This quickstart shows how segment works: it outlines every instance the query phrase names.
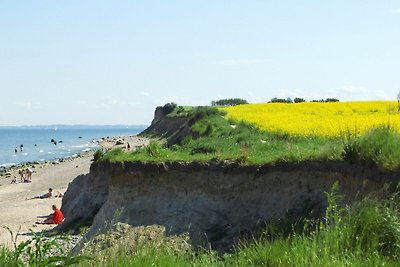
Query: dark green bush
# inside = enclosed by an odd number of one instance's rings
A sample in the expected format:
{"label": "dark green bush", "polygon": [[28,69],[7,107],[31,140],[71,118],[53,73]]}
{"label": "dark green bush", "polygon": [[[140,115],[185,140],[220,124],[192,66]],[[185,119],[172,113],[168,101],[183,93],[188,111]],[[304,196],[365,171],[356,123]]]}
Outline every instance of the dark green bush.
{"label": "dark green bush", "polygon": [[248,102],[246,100],[238,98],[233,98],[229,99],[223,99],[216,101],[212,101],[211,104],[213,106],[234,106],[244,104],[248,104]]}
{"label": "dark green bush", "polygon": [[172,102],[170,103],[168,103],[164,105],[162,109],[164,114],[166,115],[174,111],[174,110],[177,106],[177,104]]}
{"label": "dark green bush", "polygon": [[102,160],[100,159],[104,156],[104,152],[100,149],[98,150],[94,153],[94,162],[96,162],[100,160]]}
{"label": "dark green bush", "polygon": [[190,120],[188,121],[189,125],[193,125],[196,122],[202,119],[216,115],[223,115],[218,109],[211,107],[206,107],[200,106],[191,110],[189,113]]}
{"label": "dark green bush", "polygon": [[293,100],[292,102],[291,98],[282,99],[284,98],[277,98],[275,97],[271,99],[268,103],[293,103]]}
{"label": "dark green bush", "polygon": [[217,150],[216,149],[209,146],[196,146],[198,147],[194,147],[191,151],[190,153],[191,155],[198,154],[211,154],[217,152]]}
{"label": "dark green bush", "polygon": [[293,102],[296,103],[306,102],[305,101],[305,99],[297,97],[295,98],[294,98]]}

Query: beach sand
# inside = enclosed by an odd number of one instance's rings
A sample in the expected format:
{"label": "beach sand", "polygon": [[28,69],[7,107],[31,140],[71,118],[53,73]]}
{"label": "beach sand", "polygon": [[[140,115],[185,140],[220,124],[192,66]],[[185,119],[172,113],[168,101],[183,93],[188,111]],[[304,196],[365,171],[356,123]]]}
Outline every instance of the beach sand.
{"label": "beach sand", "polygon": [[[25,200],[27,198],[46,193],[49,188],[53,188],[53,194],[60,190],[63,194],[67,189],[68,185],[73,179],[79,175],[88,173],[93,157],[93,152],[89,152],[81,156],[70,161],[64,161],[57,164],[37,165],[33,174],[31,183],[25,183],[11,184],[12,177],[17,173],[15,169],[10,178],[0,178],[0,245],[4,245],[8,246],[12,245],[10,233],[3,226],[9,227],[15,233],[19,232],[18,243],[31,237],[30,230],[37,232],[54,228],[54,225],[45,225],[35,224],[36,221],[41,221],[47,216],[53,212],[51,208],[52,204],[56,204],[60,208],[62,198],[54,198]],[[110,149],[114,147],[126,148],[128,141],[132,150],[147,144],[148,140],[144,138],[133,136],[128,137],[110,138],[100,142],[104,149]],[[20,178],[16,175],[18,183]],[[122,144],[117,145],[117,142]]]}

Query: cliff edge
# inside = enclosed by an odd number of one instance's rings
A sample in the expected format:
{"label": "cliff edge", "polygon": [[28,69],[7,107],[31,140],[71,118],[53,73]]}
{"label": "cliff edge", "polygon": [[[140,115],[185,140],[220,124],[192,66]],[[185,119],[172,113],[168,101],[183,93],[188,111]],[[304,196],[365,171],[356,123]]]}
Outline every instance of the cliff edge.
{"label": "cliff edge", "polygon": [[[349,203],[370,193],[379,191],[387,184],[398,179],[399,173],[379,170],[377,167],[353,165],[342,161],[311,161],[275,163],[259,165],[241,165],[238,161],[212,160],[207,162],[181,162],[177,161],[167,162],[123,161],[116,162],[98,161],[93,163],[89,174],[79,176],[70,184],[62,202],[61,209],[67,219],[58,229],[88,225],[92,226],[83,240],[89,240],[97,234],[106,232],[113,224],[122,223],[139,228],[154,227],[166,230],[162,233],[167,236],[187,235],[193,248],[210,245],[221,252],[231,250],[236,242],[245,236],[251,235],[253,231],[268,222],[278,222],[284,218],[294,222],[306,216],[321,218],[327,206],[326,194],[335,182],[339,182],[341,192],[344,196],[343,202]],[[178,143],[192,135],[189,117],[169,116],[163,107],[157,107],[152,125],[141,134],[167,139],[170,144]]]}
{"label": "cliff edge", "polygon": [[219,251],[226,251],[232,248],[233,244],[244,235],[249,234],[262,223],[281,219],[287,216],[295,220],[309,213],[318,218],[323,215],[327,204],[325,192],[329,191],[333,183],[338,181],[347,203],[356,198],[383,187],[384,183],[394,178],[374,170],[366,171],[344,163],[336,162],[325,163],[317,162],[242,167],[238,165],[221,162],[207,163],[180,163],[176,162],[162,163],[128,162],[112,163],[104,162],[92,165],[90,174],[77,177],[70,185],[63,200],[62,209],[67,219],[64,226],[84,221],[93,223],[86,239],[107,228],[111,223],[122,222],[134,227],[157,225],[165,227],[167,236],[189,233],[191,244],[195,247],[210,244]]}

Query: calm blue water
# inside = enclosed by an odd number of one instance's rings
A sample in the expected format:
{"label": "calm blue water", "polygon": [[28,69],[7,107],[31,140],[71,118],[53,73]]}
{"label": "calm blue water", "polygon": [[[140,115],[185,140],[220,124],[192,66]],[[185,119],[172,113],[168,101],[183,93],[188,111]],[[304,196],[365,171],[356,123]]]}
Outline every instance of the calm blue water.
{"label": "calm blue water", "polygon": [[[97,140],[104,137],[113,137],[135,135],[144,130],[146,126],[29,126],[23,127],[0,127],[0,167],[10,166],[20,163],[27,162],[53,160],[60,158],[66,158],[91,149],[96,149],[97,145],[93,140]],[[57,141],[57,145],[51,142],[52,138]],[[23,152],[20,151],[21,143],[23,146]],[[17,153],[14,152],[16,147]]]}

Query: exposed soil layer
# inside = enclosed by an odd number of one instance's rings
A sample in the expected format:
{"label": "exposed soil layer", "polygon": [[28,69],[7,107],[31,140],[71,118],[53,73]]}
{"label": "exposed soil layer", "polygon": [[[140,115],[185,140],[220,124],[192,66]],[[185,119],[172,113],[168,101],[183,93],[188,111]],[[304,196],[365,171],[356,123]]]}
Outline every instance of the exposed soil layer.
{"label": "exposed soil layer", "polygon": [[62,203],[62,210],[67,219],[63,227],[85,223],[93,224],[86,238],[100,232],[110,224],[118,222],[126,223],[134,227],[156,225],[165,227],[165,235],[177,235],[189,233],[191,244],[195,247],[209,243],[219,251],[228,251],[239,237],[250,232],[261,223],[279,219],[289,215],[293,219],[301,217],[310,212],[317,217],[321,217],[324,213],[327,203],[325,195],[335,181],[339,181],[341,193],[345,196],[344,201],[349,202],[368,193],[379,191],[385,184],[398,180],[399,173],[383,172],[377,169],[363,168],[341,162],[317,162],[285,163],[273,165],[251,166],[243,166],[228,162],[192,163],[173,162],[163,163],[123,162],[117,163],[101,162],[92,164],[90,174],[78,176],[69,186]]}

